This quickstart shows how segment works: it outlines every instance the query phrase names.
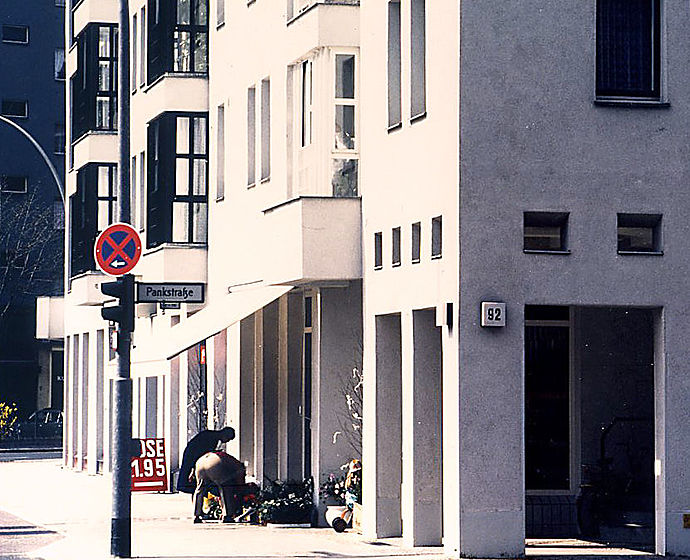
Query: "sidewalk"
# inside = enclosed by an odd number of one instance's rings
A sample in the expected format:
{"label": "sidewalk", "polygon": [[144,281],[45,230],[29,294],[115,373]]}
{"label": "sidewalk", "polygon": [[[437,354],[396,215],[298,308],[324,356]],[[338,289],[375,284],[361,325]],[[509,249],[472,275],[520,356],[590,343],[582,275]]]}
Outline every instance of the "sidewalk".
{"label": "sidewalk", "polygon": [[[134,493],[132,503],[132,557],[165,559],[228,558],[235,560],[267,558],[341,558],[394,559],[415,557],[431,560],[443,559],[442,548],[421,548],[409,549],[402,547],[400,539],[369,541],[354,532],[338,534],[331,529],[309,529],[277,528],[213,523],[193,525],[190,495],[183,494],[162,494]],[[111,493],[109,476],[91,476],[61,468],[59,460],[24,460],[0,464],[0,509],[47,530],[56,532],[63,537],[47,546],[31,552],[29,556],[51,560],[89,560],[109,557]],[[3,544],[0,536],[0,558],[3,558]]]}

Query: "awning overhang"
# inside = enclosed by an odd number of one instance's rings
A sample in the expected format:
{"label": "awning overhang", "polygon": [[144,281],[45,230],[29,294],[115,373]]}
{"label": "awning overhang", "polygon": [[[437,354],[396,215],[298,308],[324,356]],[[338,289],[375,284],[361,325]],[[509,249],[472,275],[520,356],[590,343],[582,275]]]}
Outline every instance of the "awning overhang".
{"label": "awning overhang", "polygon": [[177,325],[170,328],[168,340],[164,344],[164,356],[168,359],[174,358],[182,352],[211,337],[269,304],[291,290],[293,286],[282,286],[267,286],[230,293],[222,297]]}

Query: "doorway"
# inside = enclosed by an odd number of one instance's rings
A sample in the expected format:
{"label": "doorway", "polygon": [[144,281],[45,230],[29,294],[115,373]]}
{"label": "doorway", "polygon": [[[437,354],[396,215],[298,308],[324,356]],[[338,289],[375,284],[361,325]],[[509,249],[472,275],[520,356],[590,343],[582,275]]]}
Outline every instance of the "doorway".
{"label": "doorway", "polygon": [[525,307],[524,345],[526,534],[529,547],[538,547],[540,542],[529,539],[578,539],[607,545],[652,550],[654,545],[655,484],[654,479],[654,311],[650,309],[607,307],[529,306]]}

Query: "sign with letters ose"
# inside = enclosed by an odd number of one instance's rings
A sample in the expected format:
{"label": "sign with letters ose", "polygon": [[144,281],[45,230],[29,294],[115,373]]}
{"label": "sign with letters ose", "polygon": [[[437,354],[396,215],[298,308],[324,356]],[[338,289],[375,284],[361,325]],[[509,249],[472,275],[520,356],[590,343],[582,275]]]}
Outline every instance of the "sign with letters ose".
{"label": "sign with letters ose", "polygon": [[164,438],[147,438],[139,440],[141,448],[140,455],[132,459],[131,465],[132,471],[131,477],[132,482],[131,487],[132,491],[168,491],[168,475],[165,457]]}
{"label": "sign with letters ose", "polygon": [[505,327],[506,323],[506,304],[497,302],[481,302],[481,327]]}
{"label": "sign with letters ose", "polygon": [[136,283],[136,302],[139,303],[204,303],[204,284],[198,283]]}

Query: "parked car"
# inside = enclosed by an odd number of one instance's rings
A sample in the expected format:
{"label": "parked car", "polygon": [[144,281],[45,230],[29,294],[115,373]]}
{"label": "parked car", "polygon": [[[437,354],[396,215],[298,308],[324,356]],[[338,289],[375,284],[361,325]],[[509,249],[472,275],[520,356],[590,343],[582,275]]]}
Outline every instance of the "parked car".
{"label": "parked car", "polygon": [[44,408],[33,413],[24,421],[18,423],[17,430],[17,437],[20,439],[32,439],[36,438],[49,439],[62,439],[63,421],[62,411],[55,409]]}

